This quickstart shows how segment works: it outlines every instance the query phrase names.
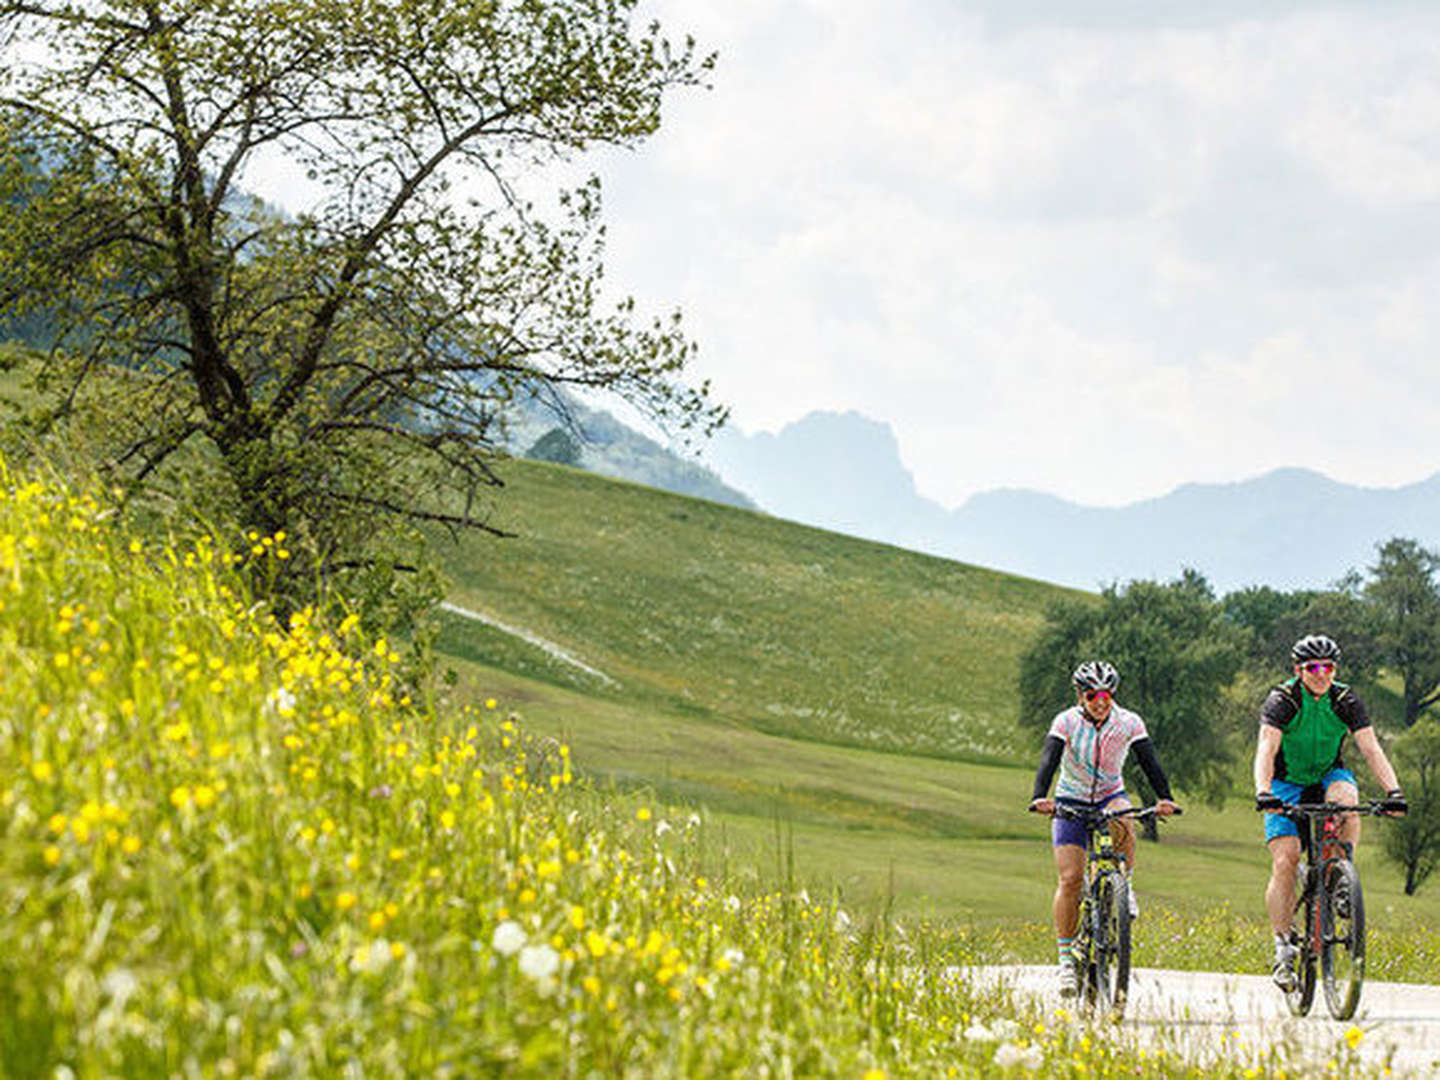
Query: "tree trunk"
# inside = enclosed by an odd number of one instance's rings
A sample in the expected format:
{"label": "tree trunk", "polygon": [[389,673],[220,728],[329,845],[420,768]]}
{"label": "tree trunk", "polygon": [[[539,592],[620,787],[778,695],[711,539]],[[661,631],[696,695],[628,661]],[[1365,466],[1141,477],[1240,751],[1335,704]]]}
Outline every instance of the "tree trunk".
{"label": "tree trunk", "polygon": [[265,432],[253,431],[253,425],[246,425],[246,430],[237,431],[238,425],[229,425],[216,440],[242,507],[243,526],[268,537],[287,526],[287,501],[283,490],[285,473],[283,465],[275,460],[276,451]]}

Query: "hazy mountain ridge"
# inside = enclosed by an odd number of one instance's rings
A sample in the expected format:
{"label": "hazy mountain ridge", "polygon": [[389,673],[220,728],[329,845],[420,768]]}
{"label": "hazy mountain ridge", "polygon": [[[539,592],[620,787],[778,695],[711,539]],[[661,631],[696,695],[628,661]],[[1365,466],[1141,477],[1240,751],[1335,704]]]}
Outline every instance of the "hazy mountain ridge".
{"label": "hazy mountain ridge", "polygon": [[507,415],[505,445],[516,456],[526,456],[540,438],[557,428],[571,432],[579,451],[576,466],[596,473],[669,491],[748,509],[757,508],[751,497],[727,485],[714,471],[700,463],[688,459],[630,428],[607,412],[590,408],[566,394],[558,410],[533,399],[516,405]]}
{"label": "hazy mountain ridge", "polygon": [[1186,483],[1168,494],[1119,507],[1093,507],[1027,489],[1000,489],[977,494],[952,511],[918,494],[888,424],[853,413],[813,413],[776,433],[750,436],[732,428],[720,433],[706,456],[726,482],[751,494],[768,513],[1082,589],[1139,578],[1169,579],[1186,567],[1198,568],[1222,592],[1258,583],[1282,588],[1319,587],[1375,562],[1375,545],[1393,536],[1411,536],[1430,547],[1440,544],[1440,472],[1421,482],[1396,488],[1368,488],[1345,484],[1304,468],[1282,468],[1252,479],[1226,483]]}

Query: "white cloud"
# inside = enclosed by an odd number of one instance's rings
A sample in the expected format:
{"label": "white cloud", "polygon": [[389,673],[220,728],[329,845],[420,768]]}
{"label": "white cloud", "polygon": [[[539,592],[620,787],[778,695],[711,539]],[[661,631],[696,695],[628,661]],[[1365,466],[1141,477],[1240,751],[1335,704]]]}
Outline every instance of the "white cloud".
{"label": "white cloud", "polygon": [[1423,350],[1433,335],[1440,267],[1440,13],[1420,4],[1285,3],[1212,5],[1197,19],[1188,4],[1103,4],[1086,20],[1061,3],[953,5],[914,0],[885,10],[861,3],[751,2],[737,6],[678,0],[655,5],[667,27],[693,28],[721,52],[714,91],[676,100],[660,136],[609,172],[613,274],[643,297],[681,304],[702,347],[701,366],[745,430],[774,430],[814,409],[855,409],[891,423],[921,492],[953,506],[975,491],[1011,484],[1108,504],[1153,495],[1190,479],[1235,479],[1285,464],[1306,464],[1353,482],[1394,485],[1430,474],[1440,461],[1412,432],[1440,420]]}

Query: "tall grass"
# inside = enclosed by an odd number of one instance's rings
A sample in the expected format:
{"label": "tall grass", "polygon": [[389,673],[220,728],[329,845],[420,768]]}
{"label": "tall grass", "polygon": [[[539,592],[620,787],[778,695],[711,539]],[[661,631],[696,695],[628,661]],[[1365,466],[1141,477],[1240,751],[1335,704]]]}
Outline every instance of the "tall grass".
{"label": "tall grass", "polygon": [[286,559],[285,536],[250,536],[233,551],[207,540],[159,542],[129,531],[101,494],[74,491],[52,478],[0,476],[0,833],[0,1074],[11,1076],[839,1076],[843,1077],[1020,1075],[1241,1076],[1241,1065],[1194,1068],[1055,1017],[1017,1014],[1004,997],[971,989],[962,966],[989,958],[990,943],[946,928],[906,927],[879,911],[863,919],[787,880],[763,889],[745,872],[705,879],[703,823],[636,796],[619,797],[576,782],[567,746],[529,736],[493,699],[445,713],[407,695],[389,642],[363,636],[353,616],[328,620],[308,609],[279,624],[246,590],[240,564]]}

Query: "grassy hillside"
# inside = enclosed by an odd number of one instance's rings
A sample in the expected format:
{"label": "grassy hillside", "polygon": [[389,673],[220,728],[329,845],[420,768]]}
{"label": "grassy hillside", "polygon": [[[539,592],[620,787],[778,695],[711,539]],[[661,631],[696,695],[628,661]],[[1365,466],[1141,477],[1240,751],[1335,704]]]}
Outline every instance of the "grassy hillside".
{"label": "grassy hillside", "polygon": [[[972,991],[958,965],[994,957],[974,935],[858,917],[790,880],[763,890],[745,868],[726,869],[712,824],[576,781],[569,746],[531,738],[491,699],[439,712],[411,701],[395,678],[391,646],[306,610],[280,625],[257,606],[214,543],[167,543],[130,532],[100,499],[0,468],[0,870],[6,948],[0,951],[0,1076],[657,1076],[779,1075],[843,1077],[977,1076],[1020,1067],[1040,1074],[1241,1077],[1250,1060],[1193,1070],[1154,1050],[1137,1058],[1124,1035],[1014,1010],[1001,995]],[[285,539],[252,537],[246,559],[283,559]]]}
{"label": "grassy hillside", "polygon": [[519,534],[513,541],[470,536],[440,549],[455,583],[452,601],[554,642],[619,685],[612,686],[515,639],[462,616],[449,617],[441,647],[462,659],[522,672],[649,710],[714,720],[796,738],[970,760],[1010,760],[1031,750],[1016,744],[1013,682],[1019,653],[1040,624],[1046,604],[1067,590],[556,466],[512,461],[503,470],[509,483],[492,523]]}
{"label": "grassy hillside", "polygon": [[[571,745],[577,769],[607,784],[699,810],[719,826],[709,842],[715,855],[771,881],[787,866],[813,885],[837,888],[846,903],[998,927],[1016,955],[1045,960],[1054,948],[1046,922],[1053,879],[1045,822],[1025,813],[1037,747],[1016,737],[1014,673],[1025,642],[1060,589],[553,466],[515,462],[498,521],[521,535],[512,540],[471,539],[446,553],[457,584],[451,600],[536,636],[614,681],[609,683],[513,634],[458,615],[447,615],[441,643],[458,675],[457,700],[496,692],[524,714],[528,724]],[[1261,970],[1268,946],[1260,899],[1268,864],[1249,799],[1236,799],[1218,811],[1198,804],[1141,853],[1140,890],[1155,918],[1137,940],[1143,962]],[[1432,956],[1418,944],[1424,927],[1440,917],[1440,892],[1404,898],[1399,875],[1371,842],[1361,853],[1376,922],[1373,970],[1422,978]],[[1195,927],[1206,927],[1205,948],[1196,951]],[[1367,826],[1372,842],[1384,823]]]}

